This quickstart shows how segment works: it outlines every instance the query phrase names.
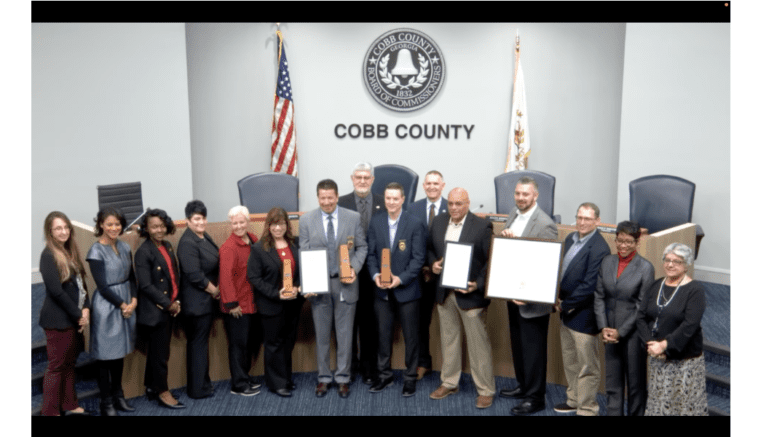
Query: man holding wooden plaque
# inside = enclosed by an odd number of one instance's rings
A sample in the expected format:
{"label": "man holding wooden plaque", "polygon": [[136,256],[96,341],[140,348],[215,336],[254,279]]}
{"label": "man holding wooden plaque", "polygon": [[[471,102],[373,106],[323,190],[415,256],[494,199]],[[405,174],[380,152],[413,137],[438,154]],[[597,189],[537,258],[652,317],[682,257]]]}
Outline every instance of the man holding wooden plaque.
{"label": "man holding wooden plaque", "polygon": [[384,197],[387,213],[380,213],[374,216],[369,226],[367,265],[371,276],[376,286],[374,303],[378,332],[378,372],[377,379],[370,388],[370,392],[377,393],[392,385],[394,380],[391,364],[394,318],[398,313],[403,332],[405,347],[405,366],[402,396],[409,397],[415,395],[419,352],[419,318],[421,291],[419,281],[419,274],[425,260],[425,234],[423,224],[420,220],[401,209],[405,199],[404,190],[401,184],[393,182],[387,185],[384,192]]}
{"label": "man holding wooden plaque", "polygon": [[[364,232],[360,225],[360,215],[356,212],[338,207],[337,183],[330,179],[325,179],[317,184],[317,194],[320,207],[303,215],[299,222],[300,249],[326,249],[329,278],[329,292],[310,297],[316,338],[318,377],[316,396],[323,397],[331,386],[333,380],[338,383],[338,394],[344,398],[350,395],[353,326],[356,306],[359,297],[357,276],[365,261],[367,253],[367,246]],[[334,323],[337,343],[337,368],[333,376],[330,366],[330,335]],[[303,263],[300,268],[306,269]]]}

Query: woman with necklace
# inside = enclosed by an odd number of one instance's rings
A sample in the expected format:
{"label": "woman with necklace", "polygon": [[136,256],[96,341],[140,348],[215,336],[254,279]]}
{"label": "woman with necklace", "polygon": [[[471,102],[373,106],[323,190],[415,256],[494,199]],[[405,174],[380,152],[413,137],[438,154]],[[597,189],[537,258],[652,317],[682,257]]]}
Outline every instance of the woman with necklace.
{"label": "woman with necklace", "polygon": [[[264,229],[259,242],[252,247],[247,268],[248,279],[255,291],[258,311],[261,316],[264,333],[264,352],[265,382],[271,391],[281,397],[290,397],[295,387],[292,380],[292,366],[291,355],[295,344],[301,307],[304,301],[300,293],[299,268],[299,239],[293,237],[291,224],[286,211],[277,207],[270,210],[266,217]],[[293,285],[289,291],[284,288],[284,264],[288,264]]]}
{"label": "woman with necklace", "polygon": [[252,396],[260,393],[260,384],[257,377],[248,376],[252,360],[249,351],[249,335],[255,320],[256,307],[252,288],[247,279],[246,272],[247,264],[252,245],[258,240],[257,236],[249,230],[250,218],[248,209],[243,205],[232,207],[228,213],[232,232],[219,250],[219,288],[221,292],[221,310],[224,315],[224,322],[228,340],[228,352],[231,377],[231,393],[244,396]]}
{"label": "woman with necklace", "polygon": [[646,346],[648,356],[648,397],[645,415],[708,415],[706,391],[706,372],[703,353],[703,339],[701,321],[706,305],[704,287],[686,274],[693,261],[693,252],[687,245],[672,242],[664,251],[663,262],[665,277],[654,282],[641,303],[637,323],[639,333]]}
{"label": "woman with necklace", "polygon": [[137,250],[135,254],[135,267],[139,291],[138,323],[143,337],[147,339],[148,350],[146,362],[144,383],[146,387],[146,394],[149,400],[158,402],[160,406],[172,409],[181,409],[185,406],[175,398],[168,389],[168,363],[174,318],[180,313],[181,308],[179,296],[180,277],[177,260],[174,254],[172,244],[164,238],[176,232],[175,224],[165,211],[160,209],[148,209],[141,220],[139,234],[146,239]]}
{"label": "woman with necklace", "polygon": [[131,412],[135,410],[124,398],[121,382],[124,364],[124,357],[134,350],[137,297],[137,291],[133,267],[131,250],[128,244],[117,238],[123,234],[126,224],[126,220],[121,212],[111,206],[100,210],[96,218],[95,235],[98,239],[89,250],[86,257],[93,278],[98,288],[93,294],[92,309],[91,354],[98,362],[99,373],[98,382],[101,399],[101,414],[105,416],[117,416],[116,410]]}

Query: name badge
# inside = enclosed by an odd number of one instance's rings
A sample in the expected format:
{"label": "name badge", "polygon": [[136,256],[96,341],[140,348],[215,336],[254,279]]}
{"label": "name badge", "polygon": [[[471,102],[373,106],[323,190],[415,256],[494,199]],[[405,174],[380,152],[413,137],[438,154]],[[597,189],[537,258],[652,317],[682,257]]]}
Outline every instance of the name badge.
{"label": "name badge", "polygon": [[354,245],[354,237],[352,236],[348,236],[347,239],[347,246],[349,250],[353,249]]}
{"label": "name badge", "polygon": [[398,247],[400,251],[405,251],[406,249],[406,240],[400,240],[398,244]]}

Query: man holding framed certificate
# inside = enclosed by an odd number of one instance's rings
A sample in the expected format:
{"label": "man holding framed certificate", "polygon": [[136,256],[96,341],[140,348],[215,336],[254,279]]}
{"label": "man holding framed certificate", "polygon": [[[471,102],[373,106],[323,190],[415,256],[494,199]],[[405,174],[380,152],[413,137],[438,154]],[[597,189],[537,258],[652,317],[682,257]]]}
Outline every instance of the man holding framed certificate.
{"label": "man holding framed certificate", "polygon": [[448,195],[448,212],[437,215],[430,226],[427,250],[427,262],[435,274],[441,274],[449,261],[444,259],[446,252],[446,242],[472,244],[467,288],[449,288],[442,285],[442,278],[438,279],[436,298],[441,332],[442,354],[441,384],[429,397],[433,399],[442,399],[457,392],[462,368],[461,350],[462,346],[462,334],[466,335],[469,364],[472,370],[472,376],[479,395],[476,402],[477,409],[491,407],[496,389],[493,371],[491,346],[486,327],[487,308],[490,302],[484,295],[484,290],[492,233],[492,224],[488,221],[478,217],[469,211],[470,202],[467,191],[461,188],[454,188]]}
{"label": "man holding framed certificate", "polygon": [[417,218],[401,210],[405,200],[403,185],[392,181],[385,187],[384,196],[387,213],[379,213],[374,216],[369,225],[367,267],[376,287],[375,291],[374,308],[377,321],[378,340],[377,379],[370,387],[370,393],[378,393],[393,384],[394,378],[391,366],[391,354],[393,347],[394,318],[398,313],[404,338],[405,348],[405,367],[402,397],[409,397],[415,395],[419,352],[419,318],[421,292],[419,274],[425,260],[426,252],[426,243],[423,223]]}
{"label": "man holding framed certificate", "polygon": [[[547,341],[549,321],[553,306],[512,301],[507,303],[513,360],[517,384],[516,388],[500,390],[500,396],[520,400],[519,404],[510,411],[514,415],[526,415],[545,409],[547,359]],[[537,205],[538,191],[536,181],[530,177],[522,177],[516,185],[515,192],[516,207],[511,211],[501,235],[507,237],[522,237],[555,240],[558,234],[556,223]]]}
{"label": "man holding framed certificate", "polygon": [[[316,338],[316,349],[318,372],[317,397],[323,397],[331,386],[333,380],[338,383],[338,394],[345,399],[350,394],[352,339],[356,303],[359,297],[357,276],[365,261],[367,253],[367,247],[365,235],[360,224],[360,215],[356,212],[338,207],[337,183],[330,179],[324,179],[317,184],[317,194],[320,207],[303,215],[299,222],[299,238],[301,250],[316,249],[326,249],[329,278],[329,292],[309,297],[311,306]],[[330,337],[333,324],[335,329],[337,344],[337,368],[334,376],[330,368]],[[344,246],[350,264],[342,266],[341,246]],[[348,271],[349,276],[340,275],[342,271]],[[306,269],[306,265],[302,262],[301,269]]]}

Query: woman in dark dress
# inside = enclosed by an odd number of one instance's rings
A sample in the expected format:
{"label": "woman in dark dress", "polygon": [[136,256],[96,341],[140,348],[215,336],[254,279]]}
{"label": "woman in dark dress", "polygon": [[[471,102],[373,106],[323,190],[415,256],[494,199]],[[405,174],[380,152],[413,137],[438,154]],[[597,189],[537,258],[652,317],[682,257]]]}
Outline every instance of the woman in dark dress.
{"label": "woman in dark dress", "polygon": [[664,277],[654,282],[641,303],[637,323],[639,334],[646,345],[648,356],[648,396],[645,416],[666,415],[708,415],[706,391],[706,372],[703,351],[703,339],[701,320],[706,307],[705,292],[703,286],[688,276],[687,272],[693,261],[693,250],[684,244],[672,243],[664,250],[663,261]]}
{"label": "woman in dark dress", "polygon": [[187,203],[185,210],[187,227],[178,243],[178,258],[181,271],[181,303],[187,340],[187,393],[190,398],[199,399],[212,396],[214,391],[209,375],[209,336],[220,293],[218,288],[219,262],[219,248],[205,230],[207,223],[207,209],[201,201],[194,200]]}
{"label": "woman in dark dress", "polygon": [[[291,396],[291,392],[295,387],[292,380],[292,367],[291,356],[296,340],[300,311],[304,300],[300,294],[299,281],[299,240],[293,237],[291,225],[286,211],[277,207],[268,211],[262,236],[257,243],[252,246],[247,268],[248,279],[253,287],[264,332],[264,340],[265,382],[271,392],[283,397]],[[290,263],[293,286],[289,291],[284,290],[283,283],[284,261]]]}
{"label": "woman in dark dress", "polygon": [[137,291],[133,267],[131,250],[128,244],[118,239],[126,226],[126,220],[121,212],[111,206],[100,210],[96,218],[95,235],[99,240],[92,245],[86,256],[92,276],[97,286],[93,295],[91,320],[90,353],[98,362],[99,373],[98,382],[101,399],[101,415],[116,416],[116,410],[131,412],[135,410],[124,398],[121,382],[124,365],[124,357],[134,350],[137,298]]}
{"label": "woman in dark dress", "polygon": [[176,230],[174,223],[163,209],[148,209],[140,222],[140,236],[147,238],[135,252],[135,267],[139,290],[138,319],[139,328],[148,345],[144,382],[149,400],[156,400],[160,406],[172,409],[180,409],[185,407],[171,393],[168,388],[168,363],[174,318],[181,312],[179,293],[180,276],[177,261],[171,243],[165,240],[166,235],[173,235]]}
{"label": "woman in dark dress", "polygon": [[594,303],[594,310],[599,328],[602,332],[605,352],[605,385],[607,396],[607,416],[622,416],[624,409],[624,393],[628,392],[628,416],[640,416],[644,414],[647,396],[646,385],[646,350],[640,339],[636,329],[636,321],[641,301],[649,288],[656,279],[653,265],[637,253],[641,233],[639,223],[625,220],[617,225],[615,242],[617,253],[604,257],[599,272]]}
{"label": "woman in dark dress", "polygon": [[54,210],[44,220],[44,233],[46,240],[46,246],[41,255],[39,266],[46,292],[45,299],[41,310],[39,324],[45,331],[48,363],[43,380],[43,401],[41,415],[46,416],[71,415],[84,415],[88,413],[79,406],[75,388],[75,366],[79,352],[84,349],[83,329],[90,324],[90,302],[84,286],[86,271],[80,257],[78,248],[73,238],[73,226],[65,214]]}

